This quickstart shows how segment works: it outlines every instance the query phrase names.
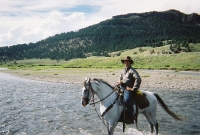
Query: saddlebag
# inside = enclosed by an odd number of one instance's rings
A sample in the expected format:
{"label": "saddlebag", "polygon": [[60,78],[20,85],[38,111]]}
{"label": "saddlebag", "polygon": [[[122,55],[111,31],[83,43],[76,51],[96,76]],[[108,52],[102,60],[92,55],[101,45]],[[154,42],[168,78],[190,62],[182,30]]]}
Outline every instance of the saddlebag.
{"label": "saddlebag", "polygon": [[143,109],[149,106],[149,102],[146,98],[146,94],[144,93],[142,94],[136,94],[135,98],[136,102],[136,103],[140,109]]}

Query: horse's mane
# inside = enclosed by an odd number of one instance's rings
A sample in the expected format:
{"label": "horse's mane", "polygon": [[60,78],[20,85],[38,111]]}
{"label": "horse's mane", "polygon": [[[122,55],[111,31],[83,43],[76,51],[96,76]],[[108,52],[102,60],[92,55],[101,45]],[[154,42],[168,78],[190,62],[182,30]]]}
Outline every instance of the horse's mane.
{"label": "horse's mane", "polygon": [[92,80],[96,81],[101,82],[105,84],[111,88],[112,89],[114,89],[114,87],[112,86],[107,82],[102,79],[93,78],[95,79]]}

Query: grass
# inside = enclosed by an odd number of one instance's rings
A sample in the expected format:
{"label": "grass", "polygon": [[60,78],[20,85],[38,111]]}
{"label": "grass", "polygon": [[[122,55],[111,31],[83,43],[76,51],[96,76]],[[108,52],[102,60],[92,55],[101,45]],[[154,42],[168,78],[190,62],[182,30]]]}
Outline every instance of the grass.
{"label": "grass", "polygon": [[[21,60],[17,61],[17,65],[16,63],[15,65],[13,61],[8,62],[5,64],[0,65],[2,67],[7,67],[11,69],[23,69],[21,70],[31,69],[34,71],[46,70],[55,68],[56,69],[62,70],[68,68],[90,68],[111,69],[116,69],[123,68],[123,64],[121,63],[121,59],[128,55],[132,57],[134,61],[134,67],[140,69],[162,69],[183,70],[200,70],[200,44],[191,44],[192,49],[196,50],[196,52],[190,52],[186,53],[184,52],[176,54],[165,54],[157,53],[169,49],[169,45],[161,47],[154,48],[150,47],[142,47],[143,52],[139,51],[142,49],[138,48],[129,50],[126,50],[122,51],[120,56],[108,57],[92,57],[86,58],[72,59],[68,61],[61,60],[59,61],[47,59],[35,59]],[[153,48],[155,53],[151,54],[149,50],[153,50]],[[111,53],[115,55],[115,52]]]}

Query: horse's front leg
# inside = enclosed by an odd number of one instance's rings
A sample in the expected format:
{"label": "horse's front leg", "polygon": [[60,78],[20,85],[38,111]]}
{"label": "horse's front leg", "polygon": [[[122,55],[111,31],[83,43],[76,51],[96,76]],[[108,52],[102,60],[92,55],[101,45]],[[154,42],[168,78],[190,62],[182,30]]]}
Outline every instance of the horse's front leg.
{"label": "horse's front leg", "polygon": [[107,127],[108,133],[108,135],[113,135],[114,130],[114,126],[109,126]]}

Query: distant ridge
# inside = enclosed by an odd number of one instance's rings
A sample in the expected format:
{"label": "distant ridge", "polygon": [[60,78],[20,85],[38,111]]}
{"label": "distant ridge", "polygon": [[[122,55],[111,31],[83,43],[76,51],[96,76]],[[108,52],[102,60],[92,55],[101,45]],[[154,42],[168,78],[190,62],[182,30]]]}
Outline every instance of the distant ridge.
{"label": "distant ridge", "polygon": [[[172,44],[176,46],[180,46],[185,47],[190,43],[200,43],[200,15],[196,13],[188,14],[183,13],[176,10],[172,9],[167,11],[159,12],[155,11],[143,13],[130,13],[122,15],[118,15],[114,16],[110,19],[103,21],[99,23],[79,30],[75,32],[71,31],[66,33],[57,34],[46,39],[44,39],[35,43],[24,44],[20,44],[8,47],[0,47],[0,61],[3,61],[27,59],[38,58],[36,59],[48,58],[57,60],[62,59],[68,60],[74,58],[82,58],[87,57],[91,55],[100,56],[109,56],[108,54],[109,52],[120,51],[126,49],[132,49],[138,47],[142,47],[146,46],[157,47],[162,46],[168,44]],[[166,41],[165,43],[162,41]]]}
{"label": "distant ridge", "polygon": [[176,20],[177,21],[184,23],[196,24],[200,24],[200,15],[196,14],[198,13],[186,14],[174,9],[170,9],[172,10],[169,10],[161,12],[153,11],[154,12],[138,13],[130,13],[123,15],[117,15],[112,17],[115,18],[119,18],[123,19],[130,18],[146,18],[155,17],[159,17],[165,20],[172,21]]}

